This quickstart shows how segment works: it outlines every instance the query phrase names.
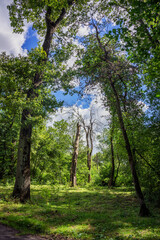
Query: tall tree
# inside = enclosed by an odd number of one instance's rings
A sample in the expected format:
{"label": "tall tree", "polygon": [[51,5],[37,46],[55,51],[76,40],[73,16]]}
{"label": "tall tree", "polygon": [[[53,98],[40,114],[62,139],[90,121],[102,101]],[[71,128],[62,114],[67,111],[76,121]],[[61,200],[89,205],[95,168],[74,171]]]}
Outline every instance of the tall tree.
{"label": "tall tree", "polygon": [[114,147],[113,143],[114,129],[114,116],[113,114],[112,119],[110,133],[110,138],[111,154],[111,163],[112,167],[111,170],[111,174],[110,179],[108,185],[110,187],[115,185],[114,177],[115,173],[115,160]]}
{"label": "tall tree", "polygon": [[[44,41],[42,45],[42,52],[44,53],[42,58],[37,59],[37,69],[35,72],[31,82],[31,86],[26,92],[27,97],[26,100],[30,99],[31,100],[35,99],[38,95],[36,90],[43,85],[43,77],[46,63],[48,59],[52,41],[53,35],[62,22],[65,18],[67,12],[74,2],[74,0],[68,0],[58,1],[58,2],[54,0],[50,1],[35,1],[15,0],[9,7],[11,24],[16,32],[22,32],[22,28],[24,24],[24,18],[33,23],[33,27],[40,32],[46,31]],[[30,198],[30,158],[31,144],[32,126],[32,122],[28,120],[30,116],[34,116],[34,111],[28,107],[24,108],[22,113],[20,134],[18,152],[17,168],[16,179],[13,194],[13,196],[19,198],[23,202]]]}
{"label": "tall tree", "polygon": [[[132,175],[136,193],[140,203],[140,216],[149,216],[149,211],[145,203],[143,194],[140,185],[135,165],[134,156],[133,158],[132,148],[125,123],[124,116],[128,113],[129,116],[129,107],[131,107],[132,99],[132,90],[136,88],[137,80],[136,69],[129,62],[125,60],[124,56],[120,56],[118,52],[116,54],[116,47],[114,42],[110,43],[106,36],[100,37],[100,35],[97,24],[96,24],[93,19],[92,24],[95,30],[95,34],[94,34],[84,41],[86,45],[86,52],[84,49],[83,62],[83,66],[78,70],[79,72],[78,74],[84,77],[88,78],[89,82],[92,83],[98,82],[100,83],[105,94],[109,105],[115,108],[116,113],[119,120],[119,124],[122,132],[125,143]],[[123,113],[123,106],[124,98],[128,104],[125,115]],[[126,85],[129,84],[130,88]],[[130,83],[132,78],[132,84]],[[126,86],[127,88],[128,91],[126,91]],[[138,101],[138,95],[137,98]]]}

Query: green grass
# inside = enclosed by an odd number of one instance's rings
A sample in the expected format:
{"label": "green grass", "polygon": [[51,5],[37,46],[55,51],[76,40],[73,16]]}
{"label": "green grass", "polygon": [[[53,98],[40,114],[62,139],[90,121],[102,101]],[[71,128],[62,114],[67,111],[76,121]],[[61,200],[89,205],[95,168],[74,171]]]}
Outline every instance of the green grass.
{"label": "green grass", "polygon": [[105,239],[112,240],[125,240],[129,239],[152,240],[160,240],[160,209],[155,209],[151,206],[149,206],[153,215],[148,218],[143,218],[138,216],[139,209],[139,205],[136,199],[133,189],[125,188],[120,188],[108,189],[104,187],[90,188],[67,188],[63,186],[52,186],[46,185],[44,186],[32,185],[31,190],[31,201],[25,204],[21,204],[10,198],[12,187],[10,186],[0,186],[0,221],[21,231],[22,235],[27,233],[34,234],[48,235],[59,234],[77,239],[96,240],[101,240]]}

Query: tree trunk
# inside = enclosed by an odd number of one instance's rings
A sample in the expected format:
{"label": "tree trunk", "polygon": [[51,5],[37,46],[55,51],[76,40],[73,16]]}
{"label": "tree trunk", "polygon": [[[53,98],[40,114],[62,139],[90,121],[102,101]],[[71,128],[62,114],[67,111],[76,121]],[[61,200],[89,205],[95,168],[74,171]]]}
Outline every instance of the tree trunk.
{"label": "tree trunk", "polygon": [[129,162],[133,179],[134,184],[137,196],[139,200],[140,204],[140,210],[139,215],[144,217],[145,216],[149,216],[150,214],[149,210],[146,206],[144,199],[143,193],[142,193],[139,181],[136,170],[133,155],[131,149],[130,143],[128,137],[124,124],[121,108],[120,103],[119,97],[117,91],[111,78],[110,79],[110,85],[113,91],[115,97],[116,103],[116,108],[122,132],[126,146],[127,154],[128,154]]}
{"label": "tree trunk", "polygon": [[74,145],[74,149],[72,159],[71,175],[71,186],[74,187],[76,186],[76,175],[77,161],[78,155],[79,145],[80,131],[80,127],[81,127],[79,123],[77,123],[77,131],[75,140]]}
{"label": "tree trunk", "polygon": [[19,198],[21,202],[25,202],[25,201],[30,199],[30,158],[31,140],[32,126],[31,124],[27,124],[26,121],[27,118],[29,113],[27,110],[23,110],[21,122],[22,125],[21,126],[19,142],[18,151],[17,165],[16,178],[15,184],[13,192],[13,197],[18,198]]}
{"label": "tree trunk", "polygon": [[112,167],[110,179],[108,186],[110,187],[114,186],[114,178],[115,166],[114,155],[113,140],[113,136],[112,138],[113,133],[113,129],[112,128],[111,137],[111,159]]}

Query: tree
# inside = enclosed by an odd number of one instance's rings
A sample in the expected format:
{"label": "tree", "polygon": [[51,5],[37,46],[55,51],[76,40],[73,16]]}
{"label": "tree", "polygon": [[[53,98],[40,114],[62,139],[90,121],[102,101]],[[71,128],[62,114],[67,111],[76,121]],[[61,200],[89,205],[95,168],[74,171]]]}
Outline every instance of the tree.
{"label": "tree", "polygon": [[[37,90],[44,84],[44,79],[43,79],[46,63],[48,59],[52,41],[53,35],[59,26],[65,18],[67,12],[69,8],[73,5],[74,1],[73,0],[63,1],[58,2],[54,0],[52,1],[40,1],[34,2],[21,0],[17,1],[16,0],[8,7],[10,12],[10,16],[11,24],[16,32],[22,32],[22,28],[24,23],[24,18],[33,23],[33,27],[38,30],[39,34],[46,30],[44,41],[42,47],[43,57],[37,60],[37,69],[32,77],[31,82],[31,86],[26,92],[26,100],[34,100],[38,95]],[[23,203],[30,198],[30,158],[31,144],[32,126],[32,122],[28,121],[30,116],[34,116],[34,112],[29,108],[24,108],[22,113],[20,134],[18,152],[17,167],[16,180],[13,193],[13,196],[19,198]]]}
{"label": "tree", "polygon": [[110,179],[108,185],[110,187],[115,185],[114,174],[115,176],[115,163],[114,148],[113,144],[114,128],[114,116],[113,114],[112,119],[110,133],[110,137],[111,153],[111,162],[112,166]]}
{"label": "tree", "polygon": [[[125,124],[122,105],[123,105],[125,99],[125,105],[124,105],[126,112],[125,114],[129,113],[128,109],[132,106],[131,102],[133,90],[138,82],[135,67],[130,64],[127,60],[125,60],[124,56],[120,56],[118,52],[116,52],[116,47],[114,42],[110,43],[106,36],[100,37],[97,24],[92,19],[92,25],[95,30],[95,34],[93,34],[86,39],[85,42],[86,52],[84,49],[84,54],[82,58],[82,63],[80,69],[78,69],[78,75],[82,77],[82,76],[89,80],[89,83],[95,84],[96,82],[100,83],[103,91],[107,98],[108,105],[115,109],[117,116],[119,120],[119,124],[122,132],[125,144],[134,184],[137,196],[139,200],[140,204],[140,216],[149,216],[149,211],[145,203],[143,193],[142,193],[138,177],[136,170],[135,163],[130,142]],[[129,86],[128,88],[127,83]]]}

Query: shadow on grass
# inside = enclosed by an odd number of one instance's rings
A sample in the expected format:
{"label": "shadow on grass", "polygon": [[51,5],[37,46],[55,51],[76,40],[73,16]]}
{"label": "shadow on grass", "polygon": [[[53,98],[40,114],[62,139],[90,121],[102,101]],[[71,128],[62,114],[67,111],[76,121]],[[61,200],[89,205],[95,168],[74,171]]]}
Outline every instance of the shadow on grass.
{"label": "shadow on grass", "polygon": [[121,188],[117,189],[96,188],[91,190],[89,189],[68,188],[68,189],[63,188],[56,191],[56,188],[49,188],[41,187],[41,189],[32,189],[32,198],[31,202],[24,205],[12,202],[6,206],[6,203],[1,209],[3,218],[2,221],[8,223],[13,227],[26,233],[36,233],[61,234],[79,239],[93,239],[97,240],[108,239],[112,240],[129,239],[157,240],[160,239],[160,230],[159,232],[160,221],[159,214],[156,213],[154,217],[146,218],[142,218],[138,217],[139,205],[134,194],[127,189]]}

